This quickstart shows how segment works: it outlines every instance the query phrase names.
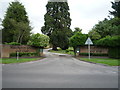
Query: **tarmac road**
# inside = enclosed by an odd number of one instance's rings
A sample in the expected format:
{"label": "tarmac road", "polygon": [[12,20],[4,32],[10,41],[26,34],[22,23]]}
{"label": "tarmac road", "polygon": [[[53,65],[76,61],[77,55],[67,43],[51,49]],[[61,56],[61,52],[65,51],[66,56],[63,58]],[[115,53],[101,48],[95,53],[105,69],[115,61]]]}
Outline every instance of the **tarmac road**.
{"label": "tarmac road", "polygon": [[95,64],[80,61],[68,55],[52,53],[46,51],[45,49],[46,58],[45,58],[41,60],[32,62],[17,64],[13,64],[3,65],[2,70],[2,84],[3,88],[118,88],[118,67],[112,67]]}

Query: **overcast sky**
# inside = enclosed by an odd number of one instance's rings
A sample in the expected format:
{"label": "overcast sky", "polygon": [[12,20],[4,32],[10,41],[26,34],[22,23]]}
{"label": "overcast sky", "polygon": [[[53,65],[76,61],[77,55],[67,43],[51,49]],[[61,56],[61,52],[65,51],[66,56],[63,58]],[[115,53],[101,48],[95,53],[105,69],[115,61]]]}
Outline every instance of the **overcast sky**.
{"label": "overcast sky", "polygon": [[[68,0],[68,2],[70,9],[70,16],[72,20],[71,24],[71,28],[73,31],[75,27],[77,27],[81,28],[83,33],[88,33],[90,29],[91,30],[94,25],[98,23],[98,21],[100,21],[104,19],[104,18],[108,18],[109,12],[109,10],[112,10],[111,5],[111,1],[115,1],[113,0]],[[46,12],[46,7],[45,7],[48,1],[49,0],[19,0],[25,7],[29,17],[29,19],[31,23],[32,27],[33,27],[35,28],[31,31],[34,33],[41,33],[41,28],[44,24],[44,15]],[[2,18],[3,19],[7,8],[8,8],[10,2],[15,0],[0,0],[0,18]]]}

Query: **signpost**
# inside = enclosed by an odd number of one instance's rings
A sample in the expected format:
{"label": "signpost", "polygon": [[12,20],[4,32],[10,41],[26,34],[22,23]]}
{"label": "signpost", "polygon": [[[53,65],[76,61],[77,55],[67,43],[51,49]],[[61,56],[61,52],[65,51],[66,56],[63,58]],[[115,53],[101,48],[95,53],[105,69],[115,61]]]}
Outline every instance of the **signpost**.
{"label": "signpost", "polygon": [[17,52],[17,60],[19,60],[19,52]]}
{"label": "signpost", "polygon": [[90,45],[93,45],[93,43],[89,37],[88,38],[85,43],[85,45],[88,45],[88,50],[89,58],[90,60]]}

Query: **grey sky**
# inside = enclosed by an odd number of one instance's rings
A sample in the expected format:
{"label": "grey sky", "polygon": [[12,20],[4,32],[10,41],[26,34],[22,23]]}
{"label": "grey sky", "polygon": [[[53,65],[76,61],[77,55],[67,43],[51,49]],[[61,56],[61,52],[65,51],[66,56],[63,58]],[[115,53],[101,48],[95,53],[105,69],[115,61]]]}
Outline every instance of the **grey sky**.
{"label": "grey sky", "polygon": [[[68,0],[69,8],[70,6],[70,11],[72,22],[71,29],[74,30],[74,27],[78,27],[82,29],[83,29],[82,33],[88,33],[89,29],[90,31],[92,27],[97,23],[105,18],[107,18],[109,14],[109,10],[112,10],[111,5],[111,1],[115,1],[113,0]],[[48,1],[49,0],[19,0],[25,7],[29,17],[29,19],[31,22],[32,27],[34,27],[33,31],[31,32],[36,33],[41,33],[41,28],[44,24],[44,15],[46,12],[46,7],[45,7]],[[9,4],[9,2],[10,2],[15,0],[0,0],[0,18],[4,19],[3,18],[3,17],[5,14],[5,12]]]}

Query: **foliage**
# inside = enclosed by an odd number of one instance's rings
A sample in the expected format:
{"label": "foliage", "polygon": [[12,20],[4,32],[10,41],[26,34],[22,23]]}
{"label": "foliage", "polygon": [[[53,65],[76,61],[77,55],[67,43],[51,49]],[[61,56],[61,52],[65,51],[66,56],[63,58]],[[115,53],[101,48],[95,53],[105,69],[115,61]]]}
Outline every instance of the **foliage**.
{"label": "foliage", "polygon": [[70,38],[70,47],[71,45],[74,49],[74,54],[76,57],[76,52],[77,46],[80,46],[85,45],[85,40],[86,42],[87,36],[86,35],[81,33],[82,32],[78,32]]}
{"label": "foliage", "polygon": [[101,37],[101,35],[97,32],[95,31],[97,30],[92,29],[94,30],[89,31],[88,35],[91,39],[96,40],[100,39]]}
{"label": "foliage", "polygon": [[4,43],[7,45],[21,45],[21,43],[13,42],[9,43]]}
{"label": "foliage", "polygon": [[[47,12],[44,16],[45,24],[44,22],[44,26],[41,29],[42,33],[47,35],[50,36],[50,43],[52,43],[54,48],[52,49],[56,49],[57,46],[59,46],[63,49],[67,49],[65,48],[68,47],[68,37],[71,35],[72,31],[70,28],[71,22],[70,16],[68,3],[66,2],[48,2],[47,6],[46,4]],[[63,38],[62,40],[60,39]]]}
{"label": "foliage", "polygon": [[82,32],[82,29],[78,28],[80,27],[75,27],[75,29],[73,33],[73,35],[78,32]]}
{"label": "foliage", "polygon": [[69,44],[69,39],[64,32],[64,31],[57,30],[59,31],[54,31],[52,35],[50,36],[52,44],[59,47],[64,50],[68,48]]}
{"label": "foliage", "polygon": [[49,45],[49,37],[45,35],[37,33],[38,34],[32,34],[30,40],[28,41],[28,45],[34,46],[37,47],[45,47]]}
{"label": "foliage", "polygon": [[[30,56],[38,56],[38,54],[36,53],[30,52],[26,53],[28,52],[20,52],[19,55],[19,57]],[[10,57],[16,57],[17,55],[17,53],[12,53],[11,52]]]}
{"label": "foliage", "polygon": [[87,36],[86,35],[79,32],[78,32],[70,38],[70,45],[75,48],[80,45],[85,45],[85,40],[86,42]]}
{"label": "foliage", "polygon": [[97,45],[103,46],[116,47],[120,46],[120,42],[119,44],[120,40],[120,36],[111,36],[113,37],[109,36],[107,36],[97,41],[96,44]]}
{"label": "foliage", "polygon": [[7,43],[11,42],[15,42],[22,43],[26,44],[29,39],[31,28],[29,25],[29,23],[30,23],[28,19],[27,12],[26,12],[24,7],[20,2],[16,1],[11,3],[10,3],[8,8],[7,9],[4,19],[2,22],[3,29],[2,30],[3,39],[3,43],[7,42]]}
{"label": "foliage", "polygon": [[92,32],[94,31],[98,33],[99,33],[99,34],[101,37],[102,38],[108,35],[112,36],[116,35],[120,35],[120,29],[119,31],[120,25],[120,18],[114,18],[109,20],[107,19],[106,19],[102,21],[101,21],[93,27]]}
{"label": "foliage", "polygon": [[[108,56],[108,54],[95,53],[90,53],[91,56]],[[87,53],[80,53],[80,55],[86,56],[90,55]]]}
{"label": "foliage", "polygon": [[110,11],[110,14],[116,16],[114,17],[119,17],[120,19],[120,1],[118,2],[112,2],[112,7],[114,10],[115,11]]}
{"label": "foliage", "polygon": [[109,57],[114,58],[119,58],[120,60],[120,47],[115,47],[113,48],[109,48],[109,49],[108,53]]}

